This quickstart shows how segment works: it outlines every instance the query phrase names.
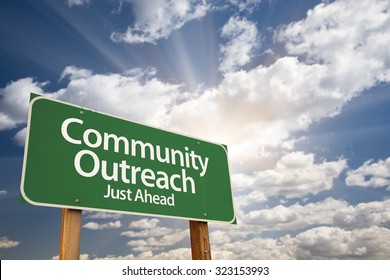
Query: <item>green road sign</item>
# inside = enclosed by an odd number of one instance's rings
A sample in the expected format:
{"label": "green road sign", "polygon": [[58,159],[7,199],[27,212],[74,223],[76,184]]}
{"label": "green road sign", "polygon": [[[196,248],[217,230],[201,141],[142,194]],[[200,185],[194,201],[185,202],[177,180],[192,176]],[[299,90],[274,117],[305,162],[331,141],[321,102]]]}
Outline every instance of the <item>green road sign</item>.
{"label": "green road sign", "polygon": [[174,217],[205,221],[235,222],[226,147],[221,145],[143,125],[84,108],[38,96],[31,99],[21,187],[21,194],[27,202],[35,205],[78,209],[99,210]]}

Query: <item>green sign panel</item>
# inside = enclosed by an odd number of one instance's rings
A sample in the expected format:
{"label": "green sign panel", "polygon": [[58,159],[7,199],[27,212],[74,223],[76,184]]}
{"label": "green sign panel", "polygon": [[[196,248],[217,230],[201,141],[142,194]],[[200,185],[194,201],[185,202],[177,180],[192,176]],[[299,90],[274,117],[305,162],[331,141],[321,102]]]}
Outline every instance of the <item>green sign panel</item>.
{"label": "green sign panel", "polygon": [[143,125],[84,108],[38,96],[32,99],[30,103],[29,119],[21,186],[21,194],[27,202],[36,205],[66,208],[110,211],[183,218],[195,220],[212,221],[235,223],[226,147],[216,144]]}

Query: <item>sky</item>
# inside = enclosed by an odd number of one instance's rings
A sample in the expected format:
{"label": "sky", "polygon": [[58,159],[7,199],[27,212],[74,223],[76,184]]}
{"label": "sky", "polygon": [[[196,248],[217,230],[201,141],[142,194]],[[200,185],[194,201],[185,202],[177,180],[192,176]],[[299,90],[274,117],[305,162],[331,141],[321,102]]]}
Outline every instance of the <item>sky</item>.
{"label": "sky", "polygon": [[[61,209],[28,205],[19,203],[20,185],[30,92],[89,108],[145,124],[228,145],[230,172],[237,225],[209,222],[212,259],[390,259],[390,2],[386,0],[345,0],[327,1],[305,0],[235,0],[225,1],[183,0],[179,1],[95,0],[16,1],[2,0],[0,4],[0,205],[0,259],[56,259],[58,255],[61,220]],[[82,211],[81,259],[191,259],[188,220],[101,212]]]}

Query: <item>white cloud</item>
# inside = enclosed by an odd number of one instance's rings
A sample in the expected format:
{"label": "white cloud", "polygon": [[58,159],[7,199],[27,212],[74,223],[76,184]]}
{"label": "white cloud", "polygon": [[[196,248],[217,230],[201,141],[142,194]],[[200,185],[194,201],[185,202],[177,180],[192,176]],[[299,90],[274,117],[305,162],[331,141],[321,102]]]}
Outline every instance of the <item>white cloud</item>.
{"label": "white cloud", "polygon": [[[90,70],[78,68],[70,66],[63,71],[62,78],[69,77],[69,82],[66,88],[61,89],[54,93],[45,93],[43,87],[48,83],[40,83],[30,78],[26,78],[11,82],[4,88],[0,89],[0,130],[9,129],[13,128],[19,125],[24,125],[27,121],[29,98],[30,91],[50,97],[63,100],[71,103],[118,116],[135,121],[140,121],[158,126],[162,125],[174,104],[184,98],[187,95],[179,90],[181,86],[162,82],[154,77],[155,73],[154,69],[146,69],[142,71],[138,68],[130,70],[123,74],[93,74]],[[17,144],[24,145],[26,131],[20,131],[14,138]]]}
{"label": "white cloud", "polygon": [[0,190],[0,197],[6,196],[8,192],[5,190]]}
{"label": "white cloud", "polygon": [[220,51],[222,55],[221,61],[219,66],[219,70],[223,72],[231,72],[237,70],[241,67],[249,63],[253,55],[254,50],[259,47],[259,35],[255,23],[252,22],[245,19],[241,19],[237,17],[232,17],[223,27],[221,33],[222,37],[227,39],[229,41],[225,44],[220,46]]}
{"label": "white cloud", "polygon": [[[139,72],[135,73],[129,72],[123,75],[117,74],[96,74],[88,77],[80,77],[78,73],[75,77],[71,76],[71,79],[66,89],[58,91],[59,98],[69,102],[82,105],[90,108],[120,116],[131,120],[140,121],[156,125],[163,123],[170,109],[174,104],[176,99],[180,98],[178,85],[164,83],[153,77],[150,77],[151,72],[147,69],[143,76]],[[76,72],[80,72],[79,68]]]}
{"label": "white cloud", "polygon": [[225,231],[217,230],[218,231],[214,231],[209,234],[210,242],[210,244],[212,244],[216,245],[221,244],[230,243],[232,239],[231,239],[230,235],[226,232]]}
{"label": "white cloud", "polygon": [[156,228],[158,223],[159,223],[159,220],[155,218],[149,219],[150,218],[145,218],[143,219],[131,222],[129,226],[130,228],[141,229],[154,229]]}
{"label": "white cloud", "polygon": [[154,43],[159,39],[166,38],[174,31],[181,28],[186,23],[189,21],[202,18],[207,12],[209,7],[204,0],[185,0],[181,1],[167,0],[169,1],[161,0],[151,2],[147,1],[135,1],[129,0],[133,8],[135,19],[135,23],[133,27],[129,26],[126,32],[116,32],[111,35],[112,40],[116,42],[124,42],[132,44],[147,43]]}
{"label": "white cloud", "polygon": [[90,70],[77,67],[73,66],[66,66],[61,75],[60,80],[64,79],[65,77],[69,77],[70,80],[81,79],[85,78],[83,79],[90,78],[92,75],[92,71]]}
{"label": "white cloud", "polygon": [[[239,216],[245,211],[242,209],[250,205],[255,204],[259,205],[261,203],[267,201],[267,198],[263,191],[259,190],[254,190],[247,193],[240,195],[236,195],[234,198],[234,205],[236,212],[236,216]],[[233,186],[237,186],[235,185],[233,184]]]}
{"label": "white cloud", "polygon": [[333,219],[340,209],[346,208],[348,203],[329,198],[324,201],[304,205],[296,204],[288,207],[281,205],[275,207],[271,209],[255,210],[251,211],[244,216],[242,220],[249,224],[257,225],[264,230],[296,230],[311,225],[328,225],[333,224]]}
{"label": "white cloud", "polygon": [[[251,210],[241,216],[240,223],[232,229],[231,225],[211,227],[212,247],[213,259],[293,259],[342,258],[351,259],[355,258],[368,259],[390,258],[390,244],[384,243],[384,247],[380,247],[381,241],[386,240],[390,232],[387,228],[390,226],[390,198],[383,201],[376,201],[351,205],[345,201],[328,198],[323,201],[301,205],[297,203],[287,207],[280,205],[270,209],[256,210]],[[276,230],[285,231],[301,231],[306,228],[311,228],[293,236],[288,234],[279,238],[262,238],[258,236],[265,232],[271,233]],[[252,245],[256,250],[250,249]]]}
{"label": "white cloud", "polygon": [[356,229],[349,231],[333,227],[318,227],[299,234],[295,237],[288,236],[283,239],[283,243],[294,250],[294,257],[298,259],[388,259],[390,256],[390,230],[385,228],[375,227]]}
{"label": "white cloud", "polygon": [[[144,257],[149,259],[153,257],[153,252],[167,250],[167,248],[177,245],[180,241],[189,236],[189,230],[187,229],[184,230],[158,226],[159,220],[155,218],[144,218],[130,223],[129,228],[134,229],[127,231],[121,233],[121,236],[129,237],[131,239],[126,244],[135,252],[141,253],[134,258],[140,258]],[[144,255],[149,252],[148,256]]]}
{"label": "white cloud", "polygon": [[257,172],[252,176],[241,174],[241,177],[247,179],[241,180],[247,184],[236,187],[240,188],[257,189],[262,191],[267,196],[281,195],[290,198],[298,197],[302,198],[310,194],[317,194],[322,191],[331,189],[333,185],[333,180],[339,176],[342,171],[346,168],[346,160],[342,159],[335,161],[315,163],[314,158],[314,154],[306,154],[302,152],[293,152],[283,156],[276,164],[275,168]]}
{"label": "white cloud", "polygon": [[139,252],[153,251],[157,250],[161,250],[165,247],[174,245],[178,243],[185,238],[189,238],[189,230],[180,230],[178,229],[173,232],[160,236],[155,235],[154,237],[149,237],[145,239],[140,239],[132,240],[127,243],[128,246],[132,247],[132,250]]}
{"label": "white cloud", "polygon": [[335,227],[323,227],[318,227],[302,232],[295,236],[286,235],[276,239],[256,237],[244,240],[240,240],[223,244],[212,244],[211,248],[213,259],[240,259],[244,260],[251,259],[354,259],[388,259],[390,256],[390,230],[385,228],[375,226],[368,228],[355,229],[351,231]]}
{"label": "white cloud", "polygon": [[0,237],[0,249],[7,249],[11,248],[16,247],[21,243],[18,241],[9,240],[8,237]]}
{"label": "white cloud", "polygon": [[7,84],[5,88],[0,88],[0,131],[2,130],[11,129],[19,125],[25,124],[27,121],[28,110],[29,104],[29,96],[31,92],[39,94],[43,93],[43,88],[48,82],[43,82],[41,83],[36,81],[32,78],[24,78],[16,81],[12,81]]}
{"label": "white cloud", "polygon": [[389,1],[381,1],[361,0],[357,6],[356,1],[346,0],[340,0],[327,5],[322,3],[309,11],[305,19],[291,24],[280,31],[279,38],[282,42],[286,42],[287,51],[293,55],[298,55],[310,63],[320,63],[327,66],[322,81],[322,86],[332,91],[337,91],[346,95],[357,92],[372,86],[379,82],[390,82],[390,54],[386,51],[390,40],[390,18],[389,11],[390,5]]}
{"label": "white cloud", "polygon": [[361,203],[355,206],[341,207],[336,213],[333,218],[334,224],[339,227],[346,229],[362,228],[366,228],[374,226],[389,227],[390,225],[390,199],[387,199],[383,201],[376,201],[365,203]]}
{"label": "white cloud", "polygon": [[281,152],[292,150],[296,139],[290,139],[292,132],[305,130],[314,122],[327,117],[331,117],[338,113],[340,108],[350,99],[350,92],[343,94],[322,87],[322,81],[327,68],[327,65],[309,65],[299,62],[297,58],[291,57],[279,58],[271,67],[259,66],[249,71],[241,71],[225,74],[225,78],[218,87],[207,90],[199,96],[186,101],[173,107],[169,115],[170,121],[167,125],[181,131],[219,142],[226,143],[236,168],[241,166],[245,169],[259,167],[268,157],[279,157]]}
{"label": "white cloud", "polygon": [[252,259],[292,259],[293,257],[289,249],[282,245],[277,239],[255,237],[248,240],[243,240],[227,243],[220,246],[214,246],[214,244],[211,244],[211,252],[213,259],[223,259],[227,258],[232,260],[237,259],[247,260]]}
{"label": "white cloud", "polygon": [[82,6],[86,4],[89,4],[90,2],[90,0],[67,0],[67,3],[69,7],[76,6]]}
{"label": "white cloud", "polygon": [[346,201],[336,200],[332,198],[328,198],[323,201],[301,205],[297,203],[288,207],[280,205],[270,209],[252,210],[242,216],[241,220],[249,225],[256,225],[258,230],[270,231],[277,230],[297,230],[308,226],[329,225],[333,225],[345,229],[366,228],[374,226],[387,227],[390,225],[390,200],[361,203],[355,206],[349,205]]}
{"label": "white cloud", "polygon": [[80,254],[80,260],[89,260],[89,254]]}
{"label": "white cloud", "polygon": [[22,129],[17,132],[13,138],[13,139],[18,146],[23,146],[25,145],[27,129],[26,127]]}
{"label": "white cloud", "polygon": [[309,194],[317,194],[322,191],[331,189],[333,185],[333,180],[339,176],[346,166],[346,160],[340,159],[337,161],[317,163],[314,162],[314,154],[305,154],[301,152],[293,152],[282,157],[277,163],[275,169],[271,170],[260,171],[256,175],[256,185],[261,186],[265,193],[269,195],[282,195],[288,198],[295,197],[303,197]]}
{"label": "white cloud", "polygon": [[83,225],[82,227],[88,229],[92,230],[96,230],[111,229],[120,228],[122,225],[120,221],[116,221],[114,222],[102,223],[102,224],[94,222],[89,222]]}
{"label": "white cloud", "polygon": [[[127,231],[121,233],[121,236],[129,237],[131,240],[127,244],[133,251],[138,252],[145,257],[145,252],[151,252],[160,251],[167,248],[166,247],[174,246],[182,240],[187,237],[189,237],[189,229],[184,230],[177,228],[162,227],[158,226],[159,220],[155,218],[144,218],[130,223],[129,228],[136,229]],[[147,257],[151,259],[151,256]]]}
{"label": "white cloud", "polygon": [[363,165],[358,168],[354,170],[349,170],[346,177],[345,182],[347,186],[352,186],[365,187],[376,188],[387,187],[387,190],[390,190],[390,157],[384,160],[379,160],[376,164],[371,160],[366,161]]}

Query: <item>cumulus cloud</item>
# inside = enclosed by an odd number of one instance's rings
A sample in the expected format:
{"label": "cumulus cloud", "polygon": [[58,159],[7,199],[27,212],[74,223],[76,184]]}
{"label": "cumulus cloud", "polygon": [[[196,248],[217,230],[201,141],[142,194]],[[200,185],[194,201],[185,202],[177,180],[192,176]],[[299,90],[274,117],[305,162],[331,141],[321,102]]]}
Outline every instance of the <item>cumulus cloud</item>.
{"label": "cumulus cloud", "polygon": [[211,243],[211,249],[212,255],[214,259],[240,259],[244,260],[253,259],[293,259],[292,251],[291,253],[278,239],[267,238],[255,237],[250,239],[231,242],[219,246],[215,246]]}
{"label": "cumulus cloud", "polygon": [[0,249],[7,249],[15,247],[16,247],[21,243],[18,241],[14,241],[7,238],[9,237],[0,237]]}
{"label": "cumulus cloud", "polygon": [[69,77],[70,80],[86,78],[88,78],[92,76],[92,71],[90,70],[77,67],[73,66],[66,66],[61,75],[60,80],[64,79],[65,77]]}
{"label": "cumulus cloud", "polygon": [[374,226],[389,227],[390,225],[390,199],[387,199],[383,201],[376,201],[365,203],[361,203],[355,206],[341,207],[333,218],[334,224],[339,227],[346,229],[362,228],[366,228]]}
{"label": "cumulus cloud", "polygon": [[372,159],[367,161],[360,167],[354,170],[349,170],[346,177],[345,182],[347,186],[352,186],[365,187],[376,188],[387,187],[387,190],[390,190],[390,157],[384,160],[380,160],[375,163]]}
{"label": "cumulus cloud", "polygon": [[[390,248],[385,241],[383,247],[379,246],[390,233],[388,229],[390,222],[390,198],[382,201],[376,201],[352,205],[345,201],[328,198],[323,201],[301,205],[297,203],[289,206],[280,205],[269,209],[255,210],[250,210],[243,214],[237,228],[233,229],[227,226],[219,227],[211,227],[210,237],[213,237],[212,250],[214,259],[318,259],[322,258],[327,259],[386,259],[390,257]],[[287,234],[278,238],[266,238],[258,237],[265,232],[273,232],[277,230],[284,232],[297,231],[301,233],[295,235]],[[257,249],[252,251],[249,246]]]}
{"label": "cumulus cloud", "polygon": [[220,62],[219,69],[222,72],[231,72],[237,70],[241,67],[249,63],[253,55],[254,50],[259,47],[259,35],[255,23],[252,22],[245,19],[241,19],[237,17],[232,17],[223,27],[221,32],[221,36],[229,41],[225,44],[220,46],[220,50],[222,57]]}
{"label": "cumulus cloud", "polygon": [[88,229],[92,230],[96,230],[111,229],[120,228],[122,225],[120,221],[114,221],[116,222],[103,223],[89,222],[83,225],[82,227]]}
{"label": "cumulus cloud", "polygon": [[212,244],[212,251],[213,259],[317,259],[388,259],[390,256],[390,242],[388,241],[390,236],[390,230],[386,228],[374,226],[374,227],[349,230],[336,227],[326,226],[321,226],[301,232],[295,236],[287,235],[277,238],[267,238],[255,237],[244,240],[239,240],[223,244]]}
{"label": "cumulus cloud", "polygon": [[230,235],[226,232],[224,231],[219,230],[211,232],[209,237],[210,239],[210,243],[215,245],[220,244],[230,243],[232,239],[231,239]]}
{"label": "cumulus cloud", "polygon": [[390,199],[365,203],[361,203],[355,206],[349,204],[345,201],[328,198],[323,201],[302,205],[297,203],[290,206],[279,205],[270,209],[252,210],[242,216],[242,220],[249,225],[257,225],[258,230],[297,230],[308,226],[329,225],[333,225],[348,230],[356,228],[366,228],[374,226],[387,227],[390,225]]}
{"label": "cumulus cloud", "polygon": [[[253,190],[240,195],[236,195],[234,199],[234,205],[236,212],[236,216],[240,216],[239,217],[240,220],[242,218],[240,217],[244,212],[244,208],[250,205],[255,204],[259,205],[263,202],[267,201],[267,198],[263,191],[259,190]],[[233,186],[237,186],[235,185],[233,184]]]}
{"label": "cumulus cloud", "polygon": [[189,229],[184,230],[176,228],[164,227],[158,226],[159,219],[153,218],[145,218],[136,221],[132,221],[128,227],[132,230],[126,231],[121,233],[121,237],[122,236],[128,237],[132,239],[126,244],[134,250],[132,251],[139,252],[142,254],[146,252],[151,252],[160,251],[169,247],[175,245],[185,238],[189,236]]}
{"label": "cumulus cloud", "polygon": [[292,152],[283,156],[276,164],[275,168],[257,172],[253,175],[249,175],[241,174],[241,183],[245,184],[236,186],[239,188],[259,189],[267,196],[281,195],[290,198],[298,197],[302,198],[310,194],[317,194],[322,191],[331,189],[333,185],[333,180],[339,176],[342,171],[346,168],[346,160],[342,159],[335,161],[315,163],[314,158],[314,154],[306,154],[302,152]]}
{"label": "cumulus cloud", "polygon": [[341,208],[345,208],[347,204],[346,202],[336,200],[329,198],[324,201],[304,205],[296,204],[288,207],[280,205],[270,209],[255,210],[248,213],[243,217],[244,221],[250,224],[257,225],[265,230],[296,230],[311,225],[328,225],[333,223],[333,218]]}
{"label": "cumulus cloud", "polygon": [[12,81],[7,84],[5,88],[0,88],[0,131],[14,128],[19,125],[26,123],[27,119],[29,102],[29,96],[31,91],[38,94],[43,94],[43,88],[48,82],[39,82],[31,78],[23,78],[16,81]]}
{"label": "cumulus cloud", "polygon": [[132,44],[147,43],[154,43],[159,39],[166,38],[174,31],[181,28],[186,23],[192,20],[201,18],[206,14],[209,9],[209,5],[203,0],[189,0],[179,1],[167,0],[169,1],[162,0],[150,2],[148,1],[135,1],[129,0],[133,8],[135,19],[135,24],[131,27],[129,26],[125,32],[116,32],[111,34],[111,39],[115,42],[124,42]]}
{"label": "cumulus cloud", "polygon": [[[0,130],[10,129],[21,125],[25,125],[27,120],[29,101],[29,94],[32,92],[101,111],[136,121],[141,121],[156,125],[161,125],[175,102],[183,97],[181,93],[179,85],[165,83],[152,76],[156,73],[151,69],[146,69],[142,71],[137,68],[122,74],[94,74],[89,70],[71,66],[65,68],[62,74],[62,79],[66,77],[69,78],[68,86],[53,93],[46,93],[43,88],[47,83],[38,82],[31,78],[26,78],[11,82],[4,88],[0,88]],[[24,144],[26,131],[20,131],[14,138],[18,144]]]}
{"label": "cumulus cloud", "polygon": [[14,142],[19,146],[23,146],[25,145],[27,130],[26,126],[25,128],[23,128],[17,132],[13,138]]}
{"label": "cumulus cloud", "polygon": [[333,185],[333,180],[339,176],[346,166],[346,161],[342,159],[331,162],[324,162],[316,164],[314,161],[314,154],[305,154],[301,152],[293,152],[282,157],[277,163],[275,169],[271,170],[260,171],[256,175],[256,179],[255,184],[262,187],[265,193],[271,195],[282,195],[288,198],[295,197],[303,197],[309,194],[317,194],[322,191],[331,189]]}
{"label": "cumulus cloud", "polygon": [[360,91],[377,83],[390,81],[390,54],[386,50],[390,40],[390,22],[389,11],[390,5],[388,1],[378,0],[374,1],[366,0],[359,1],[359,6],[355,1],[347,0],[340,0],[327,5],[323,4],[317,5],[314,9],[309,11],[305,19],[286,26],[279,34],[279,39],[286,44],[286,49],[290,54],[299,56],[307,62],[327,65],[324,77],[322,81],[322,86],[331,90],[336,90],[346,95]]}
{"label": "cumulus cloud", "polygon": [[[310,65],[301,62],[295,57],[282,57],[269,67],[259,66],[249,71],[242,71],[227,73],[218,87],[207,90],[198,97],[190,99],[173,107],[169,117],[170,121],[167,125],[182,131],[227,144],[235,165],[240,165],[251,168],[260,165],[259,161],[293,149],[296,139],[291,139],[291,133],[307,129],[311,124],[324,118],[336,116],[339,110],[356,92],[342,92],[325,88],[322,83],[327,71],[327,66],[318,64]],[[339,81],[340,87],[343,81]]]}
{"label": "cumulus cloud", "polygon": [[129,241],[127,245],[137,252],[153,251],[157,250],[161,250],[165,247],[171,246],[175,245],[185,238],[189,238],[189,229],[183,230],[176,229],[173,232],[165,234],[165,235],[149,237],[145,239],[137,239]]}
{"label": "cumulus cloud", "polygon": [[156,228],[158,223],[159,223],[159,220],[155,218],[149,219],[150,218],[145,218],[135,221],[131,222],[129,226],[130,228],[141,229],[152,229]]}
{"label": "cumulus cloud", "polygon": [[71,79],[66,89],[58,91],[59,98],[66,101],[127,118],[131,120],[140,121],[157,125],[163,122],[170,109],[174,104],[176,100],[180,98],[180,86],[162,82],[154,77],[150,77],[151,72],[145,69],[144,76],[138,72],[128,72],[124,74],[97,74],[90,76],[83,74],[87,71],[78,70],[70,75]]}
{"label": "cumulus cloud", "polygon": [[282,242],[294,250],[294,258],[299,259],[388,259],[390,256],[390,230],[385,228],[375,227],[356,229],[349,231],[333,227],[318,227],[301,233],[294,237],[285,237]]}

